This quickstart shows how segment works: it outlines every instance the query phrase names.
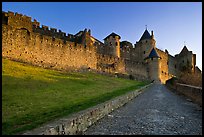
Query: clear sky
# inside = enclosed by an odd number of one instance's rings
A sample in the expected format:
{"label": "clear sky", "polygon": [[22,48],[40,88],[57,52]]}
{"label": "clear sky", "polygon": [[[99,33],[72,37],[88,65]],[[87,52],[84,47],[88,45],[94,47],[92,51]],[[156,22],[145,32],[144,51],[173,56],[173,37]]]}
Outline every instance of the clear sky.
{"label": "clear sky", "polygon": [[202,70],[202,2],[2,2],[2,11],[11,11],[20,13],[32,17],[32,21],[34,18],[42,24],[50,27],[59,29],[66,33],[75,34],[80,30],[91,29],[91,35],[103,42],[103,37],[104,38],[111,33],[114,32],[121,36],[121,41],[126,40],[134,44],[139,40],[145,30],[145,24],[149,32],[154,31],[156,42],[156,46],[162,50],[167,49],[171,55],[179,54],[184,45],[184,40],[188,50],[189,50],[196,54],[196,65]]}

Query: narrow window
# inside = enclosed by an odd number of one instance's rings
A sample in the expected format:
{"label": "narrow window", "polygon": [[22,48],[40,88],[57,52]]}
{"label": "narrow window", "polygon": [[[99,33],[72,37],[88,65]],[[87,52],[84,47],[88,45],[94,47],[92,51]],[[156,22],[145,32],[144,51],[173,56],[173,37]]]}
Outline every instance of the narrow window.
{"label": "narrow window", "polygon": [[144,53],[145,55],[145,50]]}

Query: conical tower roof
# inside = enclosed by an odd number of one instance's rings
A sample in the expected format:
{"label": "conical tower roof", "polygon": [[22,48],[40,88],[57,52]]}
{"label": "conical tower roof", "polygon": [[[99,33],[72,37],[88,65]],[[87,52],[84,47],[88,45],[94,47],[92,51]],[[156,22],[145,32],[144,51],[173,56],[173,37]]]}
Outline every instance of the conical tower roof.
{"label": "conical tower roof", "polygon": [[146,59],[151,58],[161,58],[156,51],[156,50],[157,49],[153,48],[150,53],[148,57],[144,58]]}
{"label": "conical tower roof", "polygon": [[151,39],[151,36],[147,29],[146,29],[141,38],[140,37],[140,41],[146,39]]}
{"label": "conical tower roof", "polygon": [[186,54],[188,51],[189,53],[189,51],[185,45],[180,53],[181,54]]}

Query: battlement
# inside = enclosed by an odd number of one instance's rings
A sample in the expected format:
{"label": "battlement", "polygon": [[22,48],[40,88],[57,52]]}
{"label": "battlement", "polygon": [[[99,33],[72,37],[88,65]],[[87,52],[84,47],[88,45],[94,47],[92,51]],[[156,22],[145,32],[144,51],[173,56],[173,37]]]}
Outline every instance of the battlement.
{"label": "battlement", "polygon": [[65,34],[67,33],[60,31],[62,30],[58,30],[55,28],[49,28],[48,26],[42,25],[41,27],[39,26],[33,25],[33,32],[39,33],[43,35],[51,36],[55,38],[60,38],[66,40],[72,40],[70,39],[71,37],[67,35]]}
{"label": "battlement", "polygon": [[[170,76],[174,75],[176,76],[180,68],[189,64],[192,66],[192,70],[194,71],[196,60],[196,55],[189,51],[185,45],[184,48],[181,52],[174,57],[169,54],[167,50],[164,51],[155,47],[156,43],[153,37],[153,30],[151,36],[147,30],[146,30],[139,41],[134,44],[128,41],[120,41],[120,37],[118,34],[112,33],[104,39],[104,43],[91,36],[91,29],[86,29],[79,31],[75,34],[69,34],[64,32],[59,29],[40,24],[35,18],[32,22],[31,17],[22,14],[16,13],[10,11],[6,12],[2,11],[2,41],[3,56],[29,61],[33,64],[49,67],[64,68],[79,68],[84,67],[96,69],[102,72],[112,73],[117,72],[127,73],[136,76],[154,79],[155,78],[164,81],[170,78]],[[158,62],[149,62],[142,60],[148,55],[153,46],[156,50],[161,58]],[[153,75],[156,70],[159,75]],[[160,68],[157,66],[163,66]]]}
{"label": "battlement", "polygon": [[16,12],[15,13],[10,11],[6,12],[2,11],[2,24],[5,24],[10,26],[14,29],[22,29],[22,28],[26,29],[30,32],[32,32],[32,24],[31,17],[21,14],[20,14]]}
{"label": "battlement", "polygon": [[[2,23],[5,24],[9,25],[18,29],[21,28],[25,28],[31,32],[31,31],[36,33],[40,33],[41,35],[45,35],[50,36],[54,38],[59,38],[67,41],[71,41],[74,42],[78,37],[77,35],[69,34],[67,34],[59,29],[58,31],[56,28],[49,27],[45,25],[41,25],[40,27],[40,24],[35,18],[32,22],[31,20],[32,18],[28,16],[21,14],[20,14],[16,12],[15,13],[10,11],[6,12],[2,11]],[[89,33],[90,35],[90,30],[86,33]]]}
{"label": "battlement", "polygon": [[33,22],[33,32],[38,33],[42,34],[40,35],[45,35],[50,36],[54,38],[59,38],[64,40],[73,42],[80,43],[82,42],[82,37],[85,33],[88,33],[90,35],[90,30],[87,32],[87,29],[83,30],[85,31],[80,31],[76,34],[75,35],[73,34],[66,33],[62,31],[59,28],[59,30],[55,28],[49,27],[45,25],[42,25],[41,28],[39,24],[37,25],[36,26]]}
{"label": "battlement", "polygon": [[25,15],[15,12],[15,13],[10,11],[6,12],[2,11],[2,14],[3,12],[5,16],[9,16],[9,17],[22,20],[26,21],[31,22],[31,17]]}

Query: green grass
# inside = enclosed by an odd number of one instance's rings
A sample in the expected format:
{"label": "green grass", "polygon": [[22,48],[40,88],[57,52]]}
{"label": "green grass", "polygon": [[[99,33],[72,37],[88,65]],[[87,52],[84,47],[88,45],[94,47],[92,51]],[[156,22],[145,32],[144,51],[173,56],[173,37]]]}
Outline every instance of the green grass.
{"label": "green grass", "polygon": [[11,61],[7,59],[2,59],[2,134],[15,134],[38,127],[40,125],[47,122],[85,109],[128,92],[136,89],[149,83],[146,82],[141,82],[130,80],[111,77],[103,76],[98,74],[90,73],[67,73],[54,70],[50,70],[32,66],[17,62]]}

